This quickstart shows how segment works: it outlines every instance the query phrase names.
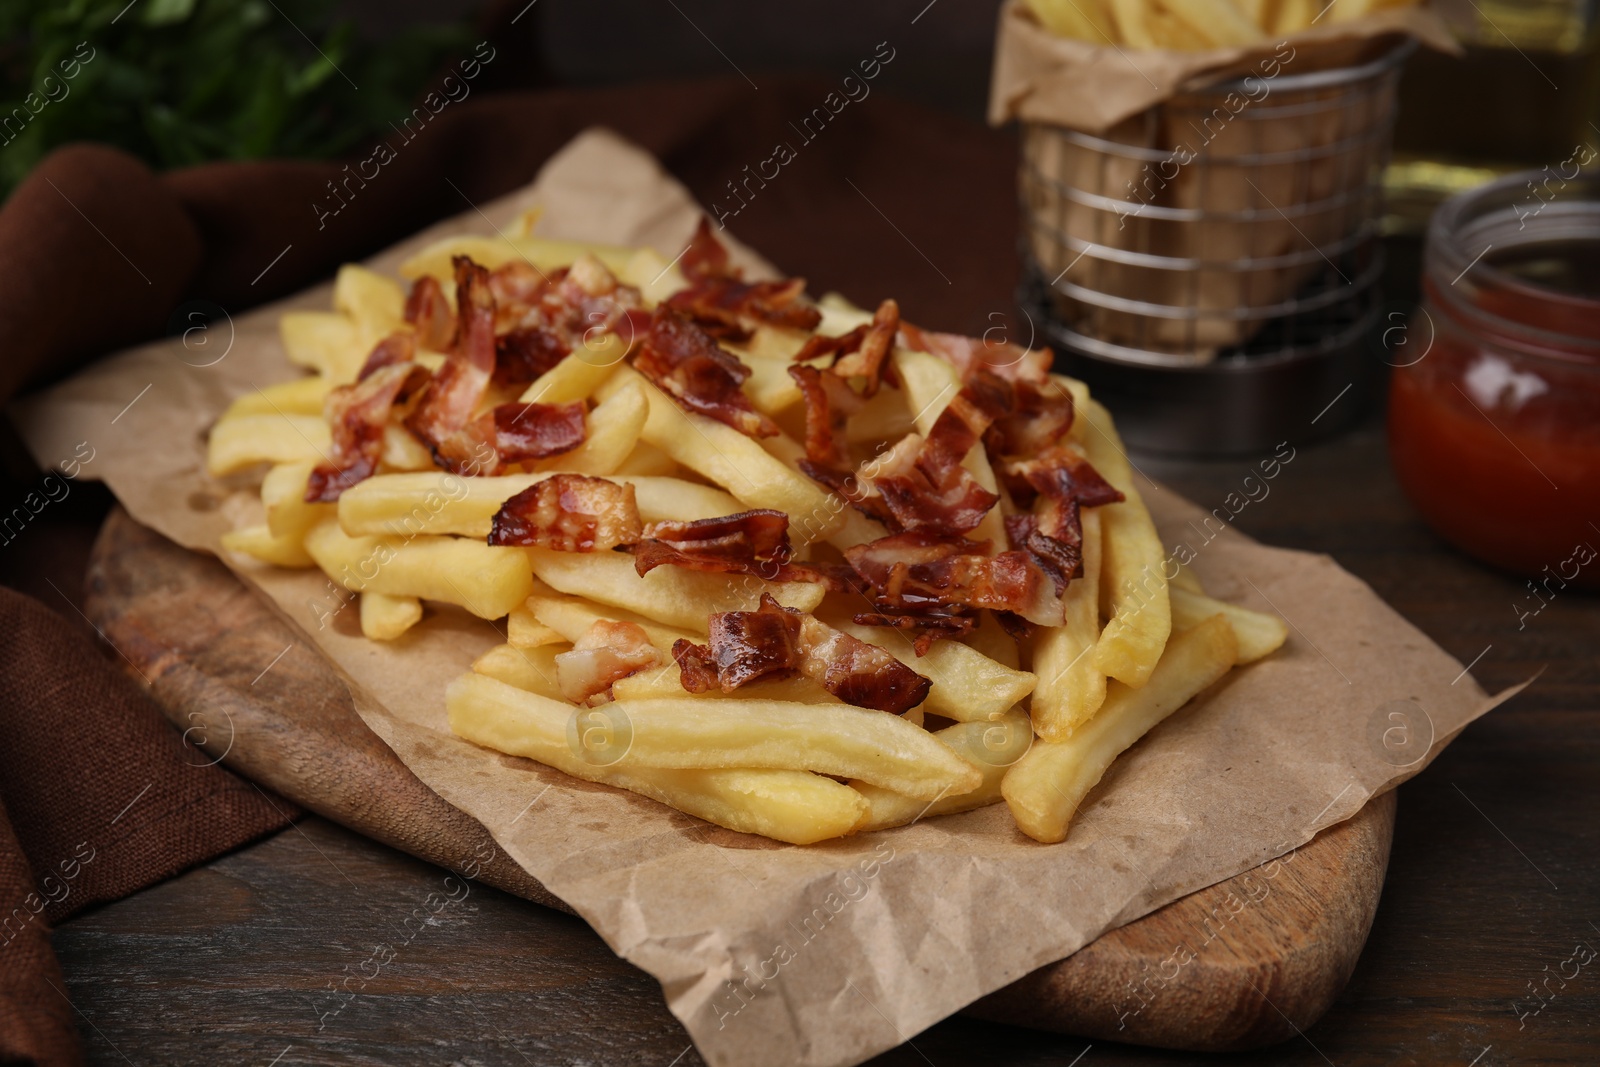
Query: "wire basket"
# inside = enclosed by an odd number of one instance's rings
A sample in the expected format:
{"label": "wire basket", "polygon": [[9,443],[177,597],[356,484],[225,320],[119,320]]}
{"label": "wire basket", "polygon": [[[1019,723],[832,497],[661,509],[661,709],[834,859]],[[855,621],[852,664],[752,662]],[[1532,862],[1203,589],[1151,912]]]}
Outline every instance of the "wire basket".
{"label": "wire basket", "polygon": [[1020,180],[1026,244],[1033,272],[1045,281],[1057,338],[1084,355],[1122,364],[1185,368],[1210,364],[1220,353],[1287,354],[1303,343],[1324,347],[1327,339],[1299,325],[1343,317],[1342,307],[1369,304],[1383,266],[1378,237],[1382,172],[1388,161],[1400,69],[1416,42],[1389,37],[1372,60],[1353,66],[1245,78],[1179,94],[1097,136],[1041,122],[1023,126]]}

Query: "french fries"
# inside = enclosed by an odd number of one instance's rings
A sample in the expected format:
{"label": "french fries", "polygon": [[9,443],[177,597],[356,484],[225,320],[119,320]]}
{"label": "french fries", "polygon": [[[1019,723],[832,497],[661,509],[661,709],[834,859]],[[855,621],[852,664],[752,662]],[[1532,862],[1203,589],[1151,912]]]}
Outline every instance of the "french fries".
{"label": "french fries", "polygon": [[1025,0],[1027,7],[1043,27],[1054,35],[1097,44],[1193,51],[1257,44],[1270,36],[1285,36],[1320,24],[1354,21],[1380,9],[1409,6],[1418,0]]}
{"label": "french fries", "polygon": [[1143,688],[1135,690],[1114,682],[1098,714],[1063,742],[1038,741],[1006,774],[1001,790],[1020,829],[1041,843],[1061,841],[1082,800],[1100,780],[1115,758],[1195,695],[1221,678],[1238,659],[1238,645],[1230,625],[1219,615],[1170,640],[1158,665]]}
{"label": "french fries", "polygon": [[[999,393],[969,392],[952,412],[964,457],[936,447],[953,429],[939,417],[976,380],[964,339],[924,333],[831,295],[817,303],[824,354],[806,362],[857,392],[825,425],[790,370],[810,336],[767,319],[704,337],[684,383],[639,359],[683,301],[657,309],[701,276],[659,253],[534,238],[531,218],[500,237],[450,237],[407,260],[401,274],[422,281],[410,299],[392,278],[352,265],[336,276],[333,312],[289,312],[279,331],[290,361],[312,373],[238,396],[210,430],[207,470],[236,484],[258,469],[264,519],[223,535],[220,548],[274,566],[318,569],[357,596],[364,637],[424,649],[436,632],[421,622],[442,603],[494,622],[501,637],[444,694],[452,731],[469,742],[654,800],[726,828],[802,845],[1005,802],[1019,828],[1041,841],[1061,840],[1085,797],[1123,750],[1233,666],[1267,657],[1288,638],[1283,620],[1214,599],[1164,552],[1110,416],[1082,383],[1010,361],[992,365],[1018,397],[1006,418],[1054,417],[1043,445],[978,409]],[[610,291],[631,301],[602,328],[548,329],[511,380],[497,369],[441,436],[429,429],[433,391],[474,385],[454,367],[469,322],[458,311],[482,306],[457,255],[506,272],[496,293],[540,292],[541,312],[495,315],[497,354],[506,331],[559,312],[559,283],[581,288],[580,311]],[[1289,7],[1289,0],[1029,0],[1058,32],[1174,47],[1201,36],[1243,41]],[[956,532],[886,542],[877,552],[953,551],[960,567],[918,578],[908,557],[876,562],[852,550],[919,529],[906,512],[874,508],[870,494],[895,492],[937,524],[944,506],[967,509]],[[412,332],[419,368],[375,419],[358,402],[374,389],[352,388],[373,349],[397,333]],[[1029,451],[1043,451],[1046,477],[1086,460],[1126,499],[1097,506],[1048,496]],[[506,430],[500,405],[582,404],[582,439],[569,410],[541,428]],[[1069,579],[1071,540],[1048,565],[1037,538],[1060,536],[1065,504],[1076,508],[1081,573]],[[869,460],[899,445],[918,474],[866,479]],[[731,416],[721,398],[681,392],[705,381],[744,394]],[[1060,625],[1025,624],[981,593],[1050,620],[1059,595]],[[958,500],[974,482],[1000,500],[980,515]],[[829,470],[813,464],[819,429],[831,433]],[[1049,407],[1056,392],[1071,396],[1074,420]],[[719,345],[735,364],[706,356],[705,344]]]}

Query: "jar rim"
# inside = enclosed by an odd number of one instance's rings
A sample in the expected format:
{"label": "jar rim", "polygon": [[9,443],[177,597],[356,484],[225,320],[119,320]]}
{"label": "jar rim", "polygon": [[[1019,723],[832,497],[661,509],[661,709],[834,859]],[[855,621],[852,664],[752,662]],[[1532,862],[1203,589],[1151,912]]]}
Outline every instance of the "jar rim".
{"label": "jar rim", "polygon": [[[1507,250],[1521,246],[1574,244],[1574,238],[1600,248],[1600,175],[1578,173],[1569,178],[1558,174],[1552,190],[1548,168],[1510,174],[1451,198],[1436,210],[1428,226],[1424,269],[1427,293],[1474,327],[1528,356],[1555,360],[1567,365],[1600,363],[1600,339],[1539,326],[1487,309],[1472,295],[1491,291],[1535,304],[1594,311],[1600,317],[1600,293],[1591,296],[1540,285],[1486,260],[1486,254],[1495,246]],[[1537,181],[1544,181],[1550,198],[1522,194]],[[1528,204],[1536,205],[1530,212],[1518,210]]]}

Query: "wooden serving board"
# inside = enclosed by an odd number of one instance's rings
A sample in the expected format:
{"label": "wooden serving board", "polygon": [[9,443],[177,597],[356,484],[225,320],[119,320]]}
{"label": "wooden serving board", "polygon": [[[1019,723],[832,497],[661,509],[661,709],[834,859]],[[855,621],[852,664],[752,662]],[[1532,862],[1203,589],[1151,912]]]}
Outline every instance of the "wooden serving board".
{"label": "wooden serving board", "polygon": [[[169,719],[212,756],[309,810],[420,858],[447,866],[487,836],[483,826],[424,786],[359,718],[337,674],[294,631],[215,559],[187,551],[133,521],[119,507],[109,516],[96,543],[87,577],[87,615],[147,680]],[[1236,1050],[1277,1042],[1313,1025],[1350,977],[1374,916],[1386,871],[1396,806],[1391,792],[1283,859],[1190,895],[1098,939],[1068,959],[1046,966],[966,1009],[975,1016],[1086,1037],[1193,1050]],[[570,910],[501,852],[481,873],[482,881],[540,904]]]}

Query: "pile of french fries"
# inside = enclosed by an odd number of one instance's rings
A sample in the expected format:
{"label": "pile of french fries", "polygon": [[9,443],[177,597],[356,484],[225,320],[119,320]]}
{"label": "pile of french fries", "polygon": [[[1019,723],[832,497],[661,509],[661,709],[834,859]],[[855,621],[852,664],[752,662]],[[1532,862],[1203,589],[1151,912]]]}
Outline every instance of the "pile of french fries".
{"label": "pile of french fries", "polygon": [[1111,44],[1133,48],[1195,51],[1265,43],[1322,24],[1353,21],[1380,9],[1414,5],[1419,0],[1024,0],[1045,28],[1056,35],[1097,44]]}
{"label": "pile of french fries", "polygon": [[[289,360],[313,373],[236,399],[210,432],[208,468],[218,478],[260,470],[264,522],[227,533],[222,548],[279,567],[317,568],[358,598],[360,627],[370,640],[403,642],[428,611],[463,610],[494,624],[504,638],[443,694],[455,733],[486,748],[532,759],[578,778],[629,790],[720,826],[801,845],[1005,801],[1022,832],[1044,843],[1063,840],[1077,808],[1119,754],[1233,667],[1269,655],[1287,636],[1281,620],[1208,598],[1193,575],[1167,559],[1109,415],[1077,380],[1051,376],[1076,404],[1069,441],[1126,499],[1082,512],[1083,575],[1067,586],[1065,622],[1014,640],[989,616],[964,638],[937,640],[920,657],[902,631],[852,622],[863,598],[807,584],[660,566],[641,577],[623,551],[568,552],[487,544],[496,511],[517,492],[563,471],[631,485],[643,521],[694,521],[761,507],[787,512],[799,559],[827,555],[884,535],[884,530],[799,471],[802,394],[787,369],[809,335],[765,326],[731,349],[752,370],[743,392],[785,432],[759,440],[681,407],[628,365],[626,340],[607,334],[573,352],[526,389],[524,402],[586,404],[588,435],[578,449],[488,477],[446,472],[397,420],[385,430],[382,465],[332,503],[305,501],[307,480],[331,444],[323,405],[333,388],[353,382],[372,348],[406,324],[401,283],[356,265],[338,272],[332,312],[284,314],[280,334]],[[903,715],[850,706],[804,675],[757,680],[732,692],[686,693],[671,651],[679,640],[704,641],[713,613],[754,609],[763,593],[884,650],[932,683],[922,704]],[[433,275],[450,291],[453,257],[466,255],[489,269],[522,258],[545,272],[581,261],[638,288],[650,307],[684,285],[682,273],[660,253],[541,240],[527,221],[504,238],[454,237],[433,245],[402,264],[404,279]],[[926,431],[961,385],[954,366],[928,353],[896,348],[893,375],[848,421],[848,441],[873,455],[915,430]],[[565,697],[562,674],[597,628],[632,622],[658,654],[654,665],[617,680],[603,701]],[[818,334],[837,336],[873,318],[833,294],[820,300]],[[999,503],[973,536],[1006,541]],[[980,446],[965,461],[980,481],[995,484]],[[415,362],[436,368],[446,356],[419,349]]]}

